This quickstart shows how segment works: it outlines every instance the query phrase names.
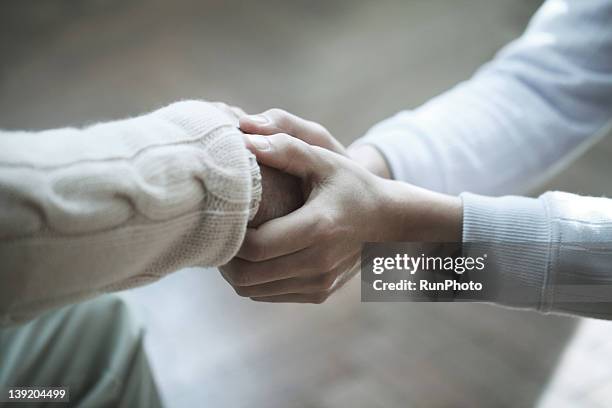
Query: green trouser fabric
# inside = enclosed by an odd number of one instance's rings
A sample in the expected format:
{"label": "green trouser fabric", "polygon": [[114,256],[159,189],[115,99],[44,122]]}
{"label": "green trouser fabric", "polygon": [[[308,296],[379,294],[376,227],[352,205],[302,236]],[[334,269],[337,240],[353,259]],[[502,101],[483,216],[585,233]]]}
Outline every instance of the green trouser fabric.
{"label": "green trouser fabric", "polygon": [[33,406],[50,407],[54,406],[87,407],[162,407],[161,403],[143,346],[143,329],[137,324],[121,299],[115,296],[107,295],[90,301],[56,310],[21,326],[0,329],[0,386],[69,386],[70,402],[53,404],[48,402],[32,403],[17,402],[9,405],[18,407]]}

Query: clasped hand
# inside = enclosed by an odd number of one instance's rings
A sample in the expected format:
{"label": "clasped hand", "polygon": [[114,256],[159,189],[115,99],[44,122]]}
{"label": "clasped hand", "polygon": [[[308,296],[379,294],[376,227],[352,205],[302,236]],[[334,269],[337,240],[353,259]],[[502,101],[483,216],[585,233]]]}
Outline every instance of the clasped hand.
{"label": "clasped hand", "polygon": [[279,170],[299,178],[305,203],[288,215],[270,220],[257,227],[248,229],[242,246],[235,258],[219,270],[239,295],[258,301],[277,302],[322,303],[358,271],[362,244],[366,242],[421,240],[459,240],[461,203],[455,198],[434,193],[407,184],[378,177],[362,165],[351,159],[342,145],[322,126],[277,109],[253,116],[239,115],[246,146],[255,154],[259,163]]}

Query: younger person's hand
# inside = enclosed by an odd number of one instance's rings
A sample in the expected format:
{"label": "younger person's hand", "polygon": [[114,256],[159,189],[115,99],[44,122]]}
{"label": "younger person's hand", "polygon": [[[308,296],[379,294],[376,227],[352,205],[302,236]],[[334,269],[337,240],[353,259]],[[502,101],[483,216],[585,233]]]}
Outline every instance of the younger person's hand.
{"label": "younger person's hand", "polygon": [[279,133],[285,133],[297,138],[311,145],[321,147],[341,155],[347,156],[347,152],[344,146],[332,136],[328,130],[318,123],[304,119],[280,109],[271,109],[262,113],[254,115],[243,115],[239,116],[239,125],[241,130],[245,133],[263,135],[271,135]]}
{"label": "younger person's hand", "polygon": [[[257,214],[247,225],[251,228],[256,227],[269,220],[287,215],[300,207],[303,203],[303,198],[299,180],[295,177],[291,175],[269,167],[261,165],[260,170],[262,186],[262,196]],[[236,106],[229,105],[223,102],[211,102],[211,104],[235,121],[237,127],[240,118],[247,116],[244,110]]]}
{"label": "younger person's hand", "polygon": [[298,302],[321,303],[337,288],[356,272],[360,256],[361,243],[378,234],[376,224],[383,223],[377,218],[385,216],[379,200],[384,197],[378,178],[344,157],[320,147],[311,145],[285,134],[277,134],[269,136],[253,135],[245,136],[247,145],[257,157],[260,163],[293,175],[301,179],[307,200],[305,205],[288,215],[267,222],[255,229],[248,229],[243,245],[236,258],[220,269],[223,275],[239,295],[250,297],[255,300],[275,302]]}
{"label": "younger person's hand", "polygon": [[347,158],[318,146],[313,146],[286,134],[275,134],[270,136],[245,135],[247,147],[253,151],[259,162],[295,176],[301,180],[306,201],[304,205],[289,215],[266,222],[256,229],[248,230],[242,247],[235,258],[221,269],[223,275],[239,294],[259,301],[280,302],[320,303],[356,273],[359,264],[361,247],[364,242],[408,241],[453,242],[461,239],[461,204],[458,198],[434,193],[406,184],[378,177]]}
{"label": "younger person's hand", "polygon": [[318,123],[306,120],[280,109],[271,109],[256,115],[248,115],[238,108],[232,107],[226,107],[239,118],[239,126],[244,133],[266,135],[271,135],[277,133],[285,133],[302,140],[311,145],[319,146],[334,152],[351,158],[357,163],[371,172],[383,178],[391,178],[391,174],[383,157],[376,149],[368,145],[364,145],[347,149],[336,139],[330,133],[327,129]]}

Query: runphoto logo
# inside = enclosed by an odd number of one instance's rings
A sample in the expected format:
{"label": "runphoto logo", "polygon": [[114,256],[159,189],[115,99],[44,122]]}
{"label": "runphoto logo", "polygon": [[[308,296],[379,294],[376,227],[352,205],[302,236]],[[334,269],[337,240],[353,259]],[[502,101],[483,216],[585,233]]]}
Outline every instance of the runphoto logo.
{"label": "runphoto logo", "polygon": [[430,256],[421,255],[416,257],[410,256],[406,254],[397,254],[393,257],[374,257],[372,265],[372,273],[379,275],[390,270],[405,271],[413,275],[418,271],[452,271],[459,275],[467,271],[482,271],[485,267],[486,254],[478,257],[452,257]]}

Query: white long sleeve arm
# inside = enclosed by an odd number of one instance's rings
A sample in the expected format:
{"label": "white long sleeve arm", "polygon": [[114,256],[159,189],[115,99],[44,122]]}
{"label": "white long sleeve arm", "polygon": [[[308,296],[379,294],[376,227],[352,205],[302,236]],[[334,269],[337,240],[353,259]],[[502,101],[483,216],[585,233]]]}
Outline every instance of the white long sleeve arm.
{"label": "white long sleeve arm", "polygon": [[249,219],[257,210],[261,189],[258,165],[243,144],[240,134],[231,119],[208,103],[195,101],[177,103],[143,116],[121,121],[100,124],[81,129],[68,128],[38,132],[0,132],[0,325],[29,318],[49,308],[81,300],[103,292],[119,290],[150,282],[182,267],[198,265],[217,266],[229,260],[239,248]]}
{"label": "white long sleeve arm", "polygon": [[[503,49],[493,61],[485,66],[471,79],[413,111],[401,113],[375,126],[359,143],[371,144],[382,152],[394,177],[434,190],[453,194],[465,192],[494,195],[521,192],[537,184],[569,159],[578,154],[607,132],[612,112],[612,0],[573,1],[565,0],[548,0],[532,20],[523,36]],[[538,241],[552,243],[555,250],[524,254],[524,268],[506,265],[501,278],[523,279],[527,289],[542,293],[537,309],[612,317],[612,298],[607,303],[585,298],[583,303],[559,305],[552,294],[561,275],[579,285],[595,286],[608,284],[612,276],[612,254],[608,254],[608,263],[588,254],[568,263],[567,249],[571,242],[612,242],[612,201],[556,193],[545,195],[539,199],[513,197],[495,199],[464,193],[464,242]],[[503,302],[512,305],[512,298]]]}

